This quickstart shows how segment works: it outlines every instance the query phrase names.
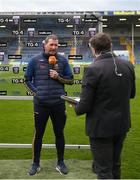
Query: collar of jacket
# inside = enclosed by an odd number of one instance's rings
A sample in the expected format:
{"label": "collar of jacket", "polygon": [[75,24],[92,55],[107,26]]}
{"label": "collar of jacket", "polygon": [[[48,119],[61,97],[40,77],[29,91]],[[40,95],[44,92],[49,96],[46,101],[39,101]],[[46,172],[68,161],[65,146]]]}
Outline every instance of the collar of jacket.
{"label": "collar of jacket", "polygon": [[113,56],[117,57],[116,56],[114,53],[108,52],[104,52],[106,53],[103,53],[95,59],[95,61],[104,59],[109,58],[113,57],[112,56],[113,53]]}

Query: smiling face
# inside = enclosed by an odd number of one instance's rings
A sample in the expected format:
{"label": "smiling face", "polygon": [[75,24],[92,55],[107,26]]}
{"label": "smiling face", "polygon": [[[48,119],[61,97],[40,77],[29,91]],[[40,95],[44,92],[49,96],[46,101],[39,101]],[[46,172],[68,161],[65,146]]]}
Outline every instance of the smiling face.
{"label": "smiling face", "polygon": [[47,54],[54,55],[55,55],[57,51],[58,47],[58,40],[50,39],[44,44],[45,53]]}

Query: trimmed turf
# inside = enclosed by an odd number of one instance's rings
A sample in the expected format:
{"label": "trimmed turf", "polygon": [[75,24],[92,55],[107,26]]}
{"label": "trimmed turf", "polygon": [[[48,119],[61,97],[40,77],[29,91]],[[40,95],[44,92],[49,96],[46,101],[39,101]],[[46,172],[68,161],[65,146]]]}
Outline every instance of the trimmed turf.
{"label": "trimmed turf", "polygon": [[30,176],[27,174],[31,164],[31,160],[1,160],[0,163],[0,179],[95,179],[96,177],[96,175],[92,172],[91,167],[91,161],[85,160],[74,160],[76,159],[66,160],[65,162],[67,165],[69,169],[69,173],[66,175],[61,175],[55,170],[56,160],[52,159],[54,160],[45,160],[41,161],[41,172],[33,176]]}
{"label": "trimmed turf", "polygon": [[[1,100],[0,103],[0,143],[32,143],[33,131],[34,131],[33,124],[33,109],[31,101],[13,101]],[[124,147],[122,155],[122,179],[140,179],[140,119],[140,65],[137,65],[135,69],[136,71],[136,80],[137,92],[135,100],[131,100],[131,109],[132,123],[132,127],[130,131],[124,144]],[[67,105],[67,121],[65,130],[66,144],[89,144],[88,138],[85,134],[85,125],[84,116],[78,117],[75,114],[72,108]],[[4,149],[0,148],[0,159],[6,160],[11,159],[30,159],[32,155],[31,149]],[[70,159],[81,160],[85,160],[85,162],[91,159],[91,154],[89,150],[65,150],[65,158],[67,162]],[[49,122],[47,126],[43,141],[43,143],[49,143],[54,144],[54,136],[51,123]],[[56,158],[56,154],[55,150],[43,150],[42,153],[41,159],[51,159]],[[1,164],[0,165],[0,173],[2,173]],[[84,169],[81,173],[85,173]]]}

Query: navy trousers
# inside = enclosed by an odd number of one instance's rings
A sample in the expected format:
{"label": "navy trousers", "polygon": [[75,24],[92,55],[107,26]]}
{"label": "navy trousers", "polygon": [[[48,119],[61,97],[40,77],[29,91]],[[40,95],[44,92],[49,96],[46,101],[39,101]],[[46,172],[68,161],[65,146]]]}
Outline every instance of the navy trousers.
{"label": "navy trousers", "polygon": [[65,104],[60,104],[52,107],[43,106],[39,105],[34,105],[34,112],[35,128],[35,132],[33,142],[33,161],[38,164],[39,164],[40,160],[40,156],[42,145],[42,141],[46,126],[47,122],[50,116],[51,122],[52,120],[53,129],[55,136],[55,141],[57,152],[58,161],[63,161],[64,155],[64,148],[65,144],[64,133],[64,129],[66,121],[66,117]]}

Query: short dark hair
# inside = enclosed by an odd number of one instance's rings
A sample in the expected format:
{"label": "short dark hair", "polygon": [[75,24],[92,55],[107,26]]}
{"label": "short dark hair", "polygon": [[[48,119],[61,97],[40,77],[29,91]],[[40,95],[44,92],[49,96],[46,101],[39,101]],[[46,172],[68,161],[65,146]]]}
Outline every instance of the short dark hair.
{"label": "short dark hair", "polygon": [[89,41],[90,46],[95,49],[95,50],[97,53],[109,51],[111,50],[111,39],[109,35],[105,33],[97,33],[96,35],[92,37]]}
{"label": "short dark hair", "polygon": [[56,35],[52,34],[50,35],[48,35],[45,40],[45,43],[48,43],[49,39],[56,40],[58,40],[58,37]]}

